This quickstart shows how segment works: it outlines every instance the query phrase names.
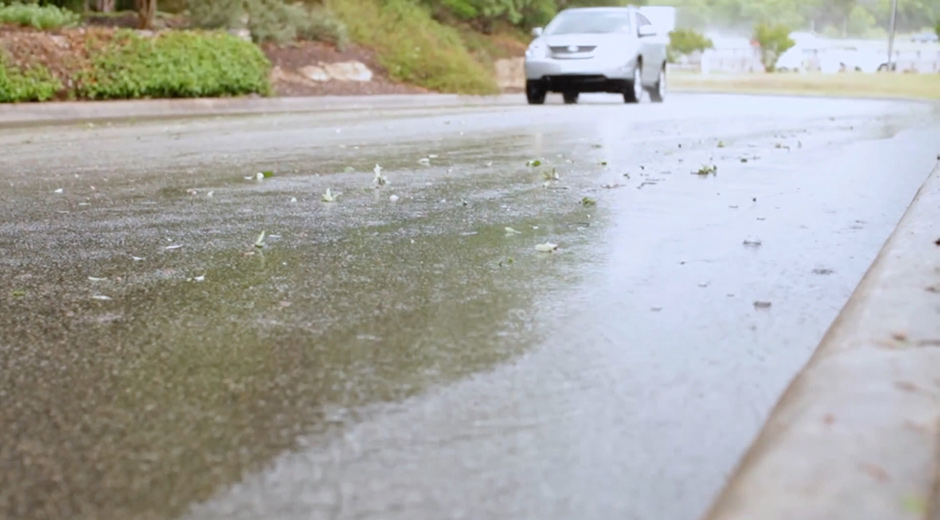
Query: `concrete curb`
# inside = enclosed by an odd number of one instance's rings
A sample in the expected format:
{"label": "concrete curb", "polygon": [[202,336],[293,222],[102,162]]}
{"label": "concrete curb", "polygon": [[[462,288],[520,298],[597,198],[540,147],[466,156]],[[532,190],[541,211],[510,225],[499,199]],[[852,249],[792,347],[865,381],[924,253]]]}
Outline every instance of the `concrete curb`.
{"label": "concrete curb", "polygon": [[774,409],[768,422],[705,518],[709,520],[833,520],[940,519],[940,245],[934,242],[940,240],[940,165],[920,189],[913,202],[866,275],[806,366],[796,377]]}
{"label": "concrete curb", "polygon": [[410,94],[406,95],[362,96],[335,96],[268,98],[224,98],[168,99],[86,102],[60,102],[17,104],[0,104],[0,128],[36,124],[64,123],[100,120],[145,119],[180,117],[286,113],[321,112],[351,110],[377,110],[438,108],[506,104],[506,100],[499,97],[466,96],[439,94]]}

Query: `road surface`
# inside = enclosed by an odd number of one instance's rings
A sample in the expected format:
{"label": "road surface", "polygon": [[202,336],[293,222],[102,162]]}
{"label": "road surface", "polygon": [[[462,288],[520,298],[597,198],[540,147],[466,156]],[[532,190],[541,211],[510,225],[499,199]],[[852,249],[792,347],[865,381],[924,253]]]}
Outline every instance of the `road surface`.
{"label": "road surface", "polygon": [[[940,120],[932,105],[899,102],[677,95],[664,104],[623,105],[615,97],[587,96],[580,105],[413,106],[379,110],[0,128],[0,401],[0,517],[11,519],[538,519],[694,519],[703,513],[758,430],[783,388],[812,352],[937,160]],[[375,187],[375,165],[389,183]],[[545,243],[558,244],[554,253],[536,250]]]}

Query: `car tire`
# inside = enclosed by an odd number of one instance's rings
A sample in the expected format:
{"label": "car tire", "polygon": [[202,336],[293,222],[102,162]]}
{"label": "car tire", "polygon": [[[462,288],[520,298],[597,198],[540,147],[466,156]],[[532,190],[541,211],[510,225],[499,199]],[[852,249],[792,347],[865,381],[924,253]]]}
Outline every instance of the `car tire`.
{"label": "car tire", "polygon": [[651,102],[660,103],[664,102],[667,87],[666,70],[665,63],[660,71],[657,83],[648,91]]}
{"label": "car tire", "polygon": [[533,105],[540,105],[544,104],[546,97],[546,90],[541,85],[536,82],[531,81],[527,81],[526,88],[526,93],[528,104]]}
{"label": "car tire", "polygon": [[635,104],[641,101],[644,89],[642,85],[642,63],[638,62],[635,68],[633,79],[627,81],[627,90],[623,93],[624,101],[629,104]]}
{"label": "car tire", "polygon": [[579,92],[563,92],[563,99],[565,104],[577,104],[579,97]]}

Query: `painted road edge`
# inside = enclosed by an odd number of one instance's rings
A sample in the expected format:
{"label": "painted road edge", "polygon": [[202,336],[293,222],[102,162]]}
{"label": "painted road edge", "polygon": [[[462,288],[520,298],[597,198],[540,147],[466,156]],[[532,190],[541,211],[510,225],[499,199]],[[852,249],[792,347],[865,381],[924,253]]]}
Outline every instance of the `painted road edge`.
{"label": "painted road edge", "polygon": [[940,519],[940,242],[940,164],[936,165],[876,259],[802,371],[793,380],[728,483],[704,518],[708,520],[873,520]]}

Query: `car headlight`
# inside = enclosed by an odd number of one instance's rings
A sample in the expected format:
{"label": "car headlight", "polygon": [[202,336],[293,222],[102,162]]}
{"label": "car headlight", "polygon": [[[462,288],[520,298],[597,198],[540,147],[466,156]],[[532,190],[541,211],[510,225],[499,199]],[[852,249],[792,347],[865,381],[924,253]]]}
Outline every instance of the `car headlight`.
{"label": "car headlight", "polygon": [[546,57],[548,48],[543,42],[536,41],[531,43],[526,52],[526,57]]}

